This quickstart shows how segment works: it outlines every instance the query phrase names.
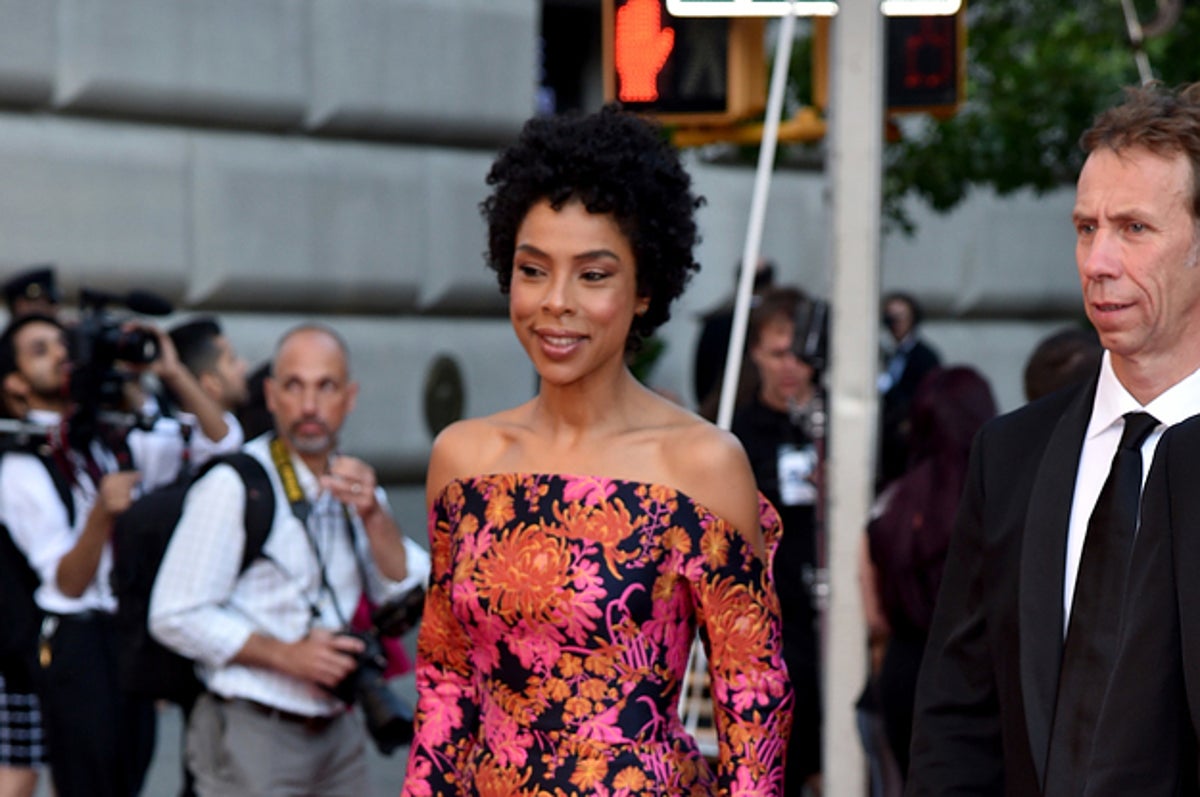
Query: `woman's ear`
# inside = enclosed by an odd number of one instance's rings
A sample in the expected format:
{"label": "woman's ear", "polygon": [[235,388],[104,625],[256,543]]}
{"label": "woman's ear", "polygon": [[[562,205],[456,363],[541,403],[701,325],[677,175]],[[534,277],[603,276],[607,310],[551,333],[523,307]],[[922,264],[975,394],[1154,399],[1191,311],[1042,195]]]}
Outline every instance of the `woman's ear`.
{"label": "woman's ear", "polygon": [[644,315],[648,310],[651,302],[649,297],[645,296],[640,296],[637,300],[635,307],[635,315],[640,317]]}

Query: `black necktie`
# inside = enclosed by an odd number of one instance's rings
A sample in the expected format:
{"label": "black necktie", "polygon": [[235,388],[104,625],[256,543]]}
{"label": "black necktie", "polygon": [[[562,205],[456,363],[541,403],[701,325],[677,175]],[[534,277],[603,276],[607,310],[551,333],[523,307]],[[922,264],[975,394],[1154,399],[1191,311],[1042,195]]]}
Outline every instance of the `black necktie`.
{"label": "black necktie", "polygon": [[1141,446],[1158,421],[1146,412],[1135,412],[1124,415],[1125,425],[1110,471],[1090,518],[1078,572],[1064,649],[1048,764],[1045,797],[1066,797],[1081,794],[1090,752],[1095,722],[1115,657],[1121,608],[1129,559],[1136,530],[1142,481]]}

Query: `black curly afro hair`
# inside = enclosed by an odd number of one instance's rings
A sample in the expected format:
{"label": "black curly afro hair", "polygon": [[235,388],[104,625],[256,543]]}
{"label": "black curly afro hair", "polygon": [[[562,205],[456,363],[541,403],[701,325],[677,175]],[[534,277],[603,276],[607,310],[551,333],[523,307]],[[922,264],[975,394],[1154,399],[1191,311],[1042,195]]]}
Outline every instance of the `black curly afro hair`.
{"label": "black curly afro hair", "polygon": [[592,114],[533,118],[526,123],[516,143],[499,154],[486,179],[494,192],[479,206],[488,226],[488,265],[496,272],[502,293],[510,291],[517,230],[532,206],[545,199],[557,210],[571,200],[579,200],[590,213],[611,214],[629,241],[636,260],[638,295],[651,298],[647,312],[634,318],[627,345],[632,350],[670,317],[670,306],[699,266],[692,254],[699,237],[693,214],[705,201],[691,192],[691,180],[673,149],[656,126],[611,104]]}

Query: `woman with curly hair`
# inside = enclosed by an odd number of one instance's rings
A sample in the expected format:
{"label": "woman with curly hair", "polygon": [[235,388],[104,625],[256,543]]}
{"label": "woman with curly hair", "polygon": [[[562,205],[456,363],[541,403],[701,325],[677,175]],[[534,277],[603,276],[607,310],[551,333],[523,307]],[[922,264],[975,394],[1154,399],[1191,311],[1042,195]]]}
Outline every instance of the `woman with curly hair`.
{"label": "woman with curly hair", "polygon": [[[489,261],[509,299],[511,324],[541,379],[536,396],[517,407],[449,426],[435,440],[426,480],[433,573],[418,643],[416,731],[404,786],[404,795],[487,794],[779,794],[792,698],[781,656],[778,605],[765,563],[778,535],[778,517],[758,493],[745,455],[735,438],[641,385],[626,368],[625,353],[669,318],[670,305],[694,271],[695,210],[701,203],[675,153],[651,124],[609,106],[595,115],[533,119],[486,177],[494,192],[481,206],[488,225]],[[683,727],[677,709],[691,644],[698,628],[708,653],[720,754],[711,766]]]}

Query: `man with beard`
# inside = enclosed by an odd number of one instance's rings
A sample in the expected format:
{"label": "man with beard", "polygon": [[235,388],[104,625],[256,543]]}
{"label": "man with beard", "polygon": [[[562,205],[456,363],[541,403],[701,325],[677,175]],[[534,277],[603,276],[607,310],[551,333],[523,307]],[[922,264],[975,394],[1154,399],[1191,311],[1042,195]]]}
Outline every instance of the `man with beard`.
{"label": "man with beard", "polygon": [[393,519],[372,467],[359,459],[335,454],[340,428],[355,404],[358,387],[349,377],[348,351],[342,339],[329,327],[307,324],[286,332],[276,349],[264,393],[276,430],[252,441],[243,449],[262,463],[271,480],[278,508],[261,556],[239,573],[245,537],[243,510],[247,488],[231,465],[219,464],[192,486],[151,596],[150,629],[163,644],[196,661],[207,691],[198,699],[188,726],[188,759],[200,795],[277,795],[303,793],[355,797],[368,791],[363,725],[331,691],[355,670],[363,641],[343,633],[364,590],[379,603],[409,588],[404,538]]}
{"label": "man with beard", "polygon": [[[0,517],[16,550],[40,581],[33,596],[43,618],[40,640],[28,640],[38,647],[40,702],[55,790],[59,797],[124,797],[139,792],[154,743],[154,715],[151,703],[121,690],[117,676],[117,643],[113,620],[116,604],[110,582],[113,553],[110,539],[115,521],[139,492],[173,481],[185,456],[184,440],[175,421],[161,418],[152,428],[127,430],[101,422],[83,438],[68,383],[73,365],[65,328],[51,316],[28,314],[13,320],[0,337],[0,376],[7,405],[29,425],[46,428],[51,444],[5,452],[0,462]],[[194,437],[210,443],[229,434],[218,410],[179,361],[169,337],[155,329],[160,353],[148,368],[180,398],[181,406],[197,416],[201,432]]]}

